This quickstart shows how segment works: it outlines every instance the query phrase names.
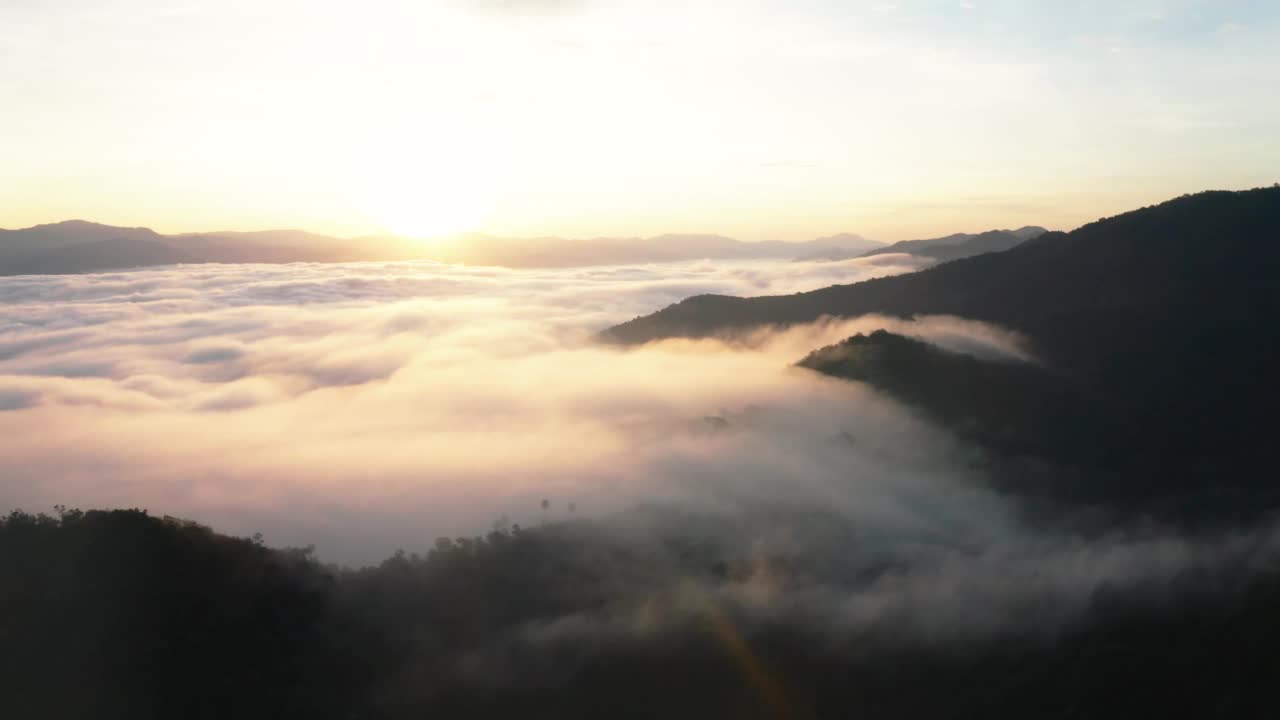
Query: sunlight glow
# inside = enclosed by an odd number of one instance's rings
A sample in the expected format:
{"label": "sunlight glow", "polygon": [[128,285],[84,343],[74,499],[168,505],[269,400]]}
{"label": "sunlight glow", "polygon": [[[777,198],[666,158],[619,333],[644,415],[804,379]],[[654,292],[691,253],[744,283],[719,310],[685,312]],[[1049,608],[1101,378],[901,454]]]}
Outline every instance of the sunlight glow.
{"label": "sunlight glow", "polygon": [[452,147],[415,142],[399,141],[391,144],[370,162],[361,187],[357,190],[366,213],[375,224],[391,233],[417,239],[436,238],[479,229],[493,214],[496,203],[496,174],[492,165],[482,155]]}
{"label": "sunlight glow", "polygon": [[[13,138],[0,165],[0,227],[17,228],[75,218],[171,233],[292,227],[346,237],[394,231],[415,236],[471,230],[508,237],[596,237],[711,232],[747,240],[806,240],[847,231],[885,241],[941,236],[961,230],[1040,225],[1063,229],[1205,187],[1246,188],[1274,183],[1280,99],[1266,79],[1280,74],[1278,3],[1214,0],[1135,0],[1129,3],[961,2],[650,0],[386,0],[364,3],[280,0],[31,0],[0,5],[0,137]],[[498,160],[502,173],[488,174],[476,153]]]}

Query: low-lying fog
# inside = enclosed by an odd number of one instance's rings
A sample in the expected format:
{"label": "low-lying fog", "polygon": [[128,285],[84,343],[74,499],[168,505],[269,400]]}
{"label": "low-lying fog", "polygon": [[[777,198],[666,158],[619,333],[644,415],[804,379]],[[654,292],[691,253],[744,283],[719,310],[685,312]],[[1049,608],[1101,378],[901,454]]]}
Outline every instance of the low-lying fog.
{"label": "low-lying fog", "polygon": [[0,460],[8,470],[0,483],[0,505],[36,511],[58,504],[82,507],[135,506],[196,519],[231,533],[262,532],[272,544],[314,543],[325,558],[354,562],[377,559],[397,547],[423,547],[439,535],[484,532],[503,515],[515,522],[541,522],[541,499],[550,499],[549,517],[560,517],[572,501],[580,514],[596,514],[638,496],[717,495],[709,482],[740,492],[753,484],[800,483],[821,488],[858,462],[874,468],[893,463],[878,453],[812,449],[847,431],[865,448],[917,455],[903,437],[924,431],[905,414],[862,389],[787,368],[816,344],[838,339],[843,330],[795,332],[750,352],[705,345],[670,346],[626,353],[591,345],[593,331],[698,293],[754,294],[792,292],[914,268],[909,255],[840,263],[722,262],[532,272],[416,263],[261,266],[190,266],[93,275],[16,277],[0,280]]}
{"label": "low-lying fog", "polygon": [[[888,327],[952,347],[1021,356],[1016,338],[997,329],[948,318],[925,318],[912,323],[871,318],[763,334],[747,347],[681,340],[625,351],[590,342],[599,329],[698,293],[757,294],[793,292],[915,268],[909,255],[839,263],[719,262],[541,271],[457,267],[427,263],[260,266],[189,266],[92,275],[15,277],[0,280],[0,464],[0,507],[47,511],[54,507],[138,507],[197,520],[233,535],[261,532],[272,546],[315,544],[321,559],[353,564],[378,561],[395,549],[424,550],[440,535],[482,534],[499,523],[539,524],[568,518],[605,519],[638,505],[678,507],[681,517],[702,516],[723,542],[800,557],[834,576],[859,577],[886,557],[928,568],[927,573],[879,575],[878,591],[845,596],[822,583],[792,597],[811,616],[835,611],[845,620],[908,611],[955,630],[1008,620],[1008,601],[1022,609],[1046,595],[1081,603],[1096,586],[1122,581],[1162,582],[1189,564],[1214,561],[1241,541],[1228,538],[1208,547],[1152,533],[1093,542],[1026,529],[1007,499],[987,489],[977,475],[976,452],[866,386],[832,380],[789,366],[809,351],[857,332]],[[837,518],[835,533],[787,519]]]}

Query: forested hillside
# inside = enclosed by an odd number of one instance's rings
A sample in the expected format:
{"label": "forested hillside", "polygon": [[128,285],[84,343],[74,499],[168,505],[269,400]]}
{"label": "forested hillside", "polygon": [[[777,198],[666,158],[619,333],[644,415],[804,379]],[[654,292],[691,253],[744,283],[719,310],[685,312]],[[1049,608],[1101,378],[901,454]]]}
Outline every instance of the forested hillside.
{"label": "forested hillside", "polygon": [[[442,539],[424,555],[399,553],[375,567],[352,570],[321,566],[305,550],[274,550],[252,541],[221,536],[192,523],[131,511],[64,511],[56,517],[14,513],[0,521],[0,648],[0,688],[6,716],[18,718],[176,718],[668,717],[821,718],[856,713],[865,718],[1186,717],[1267,717],[1280,655],[1280,574],[1259,575],[1243,556],[1224,557],[1214,568],[1181,574],[1158,586],[1097,593],[1078,621],[1059,626],[1043,609],[1027,606],[1016,633],[923,635],[891,620],[854,634],[812,623],[798,606],[764,617],[729,599],[753,583],[746,546],[719,553],[693,535],[670,535],[655,544],[636,545],[602,524],[580,523],[497,531],[484,538]],[[805,567],[791,567],[793,592],[802,593]]]}

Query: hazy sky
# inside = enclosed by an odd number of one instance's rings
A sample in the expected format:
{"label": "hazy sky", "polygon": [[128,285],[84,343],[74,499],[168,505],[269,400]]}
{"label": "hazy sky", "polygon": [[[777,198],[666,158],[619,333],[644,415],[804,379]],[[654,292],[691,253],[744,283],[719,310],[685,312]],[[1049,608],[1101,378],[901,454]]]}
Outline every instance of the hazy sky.
{"label": "hazy sky", "polygon": [[1272,184],[1280,177],[1280,4],[1269,0],[990,1],[530,0],[0,0],[0,228],[76,217],[174,231],[291,226],[341,234],[478,230],[502,234],[622,235],[705,230],[751,239],[802,238],[848,230],[884,240],[1027,223],[1063,228],[1188,191]]}

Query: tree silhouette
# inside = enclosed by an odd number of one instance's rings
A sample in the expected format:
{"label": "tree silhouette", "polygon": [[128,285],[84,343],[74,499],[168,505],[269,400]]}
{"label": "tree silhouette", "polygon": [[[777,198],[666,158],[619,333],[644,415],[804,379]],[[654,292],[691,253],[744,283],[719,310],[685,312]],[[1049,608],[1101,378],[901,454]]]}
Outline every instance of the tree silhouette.
{"label": "tree silhouette", "polygon": [[[399,551],[375,567],[347,570],[319,566],[308,548],[278,550],[215,533],[195,523],[136,511],[61,511],[57,517],[14,512],[0,520],[0,690],[6,718],[305,718],[406,720],[424,717],[760,717],[757,685],[742,674],[742,653],[750,652],[752,668],[768,669],[771,689],[796,717],[915,717],[1266,717],[1275,716],[1274,670],[1280,663],[1280,568],[1230,592],[1209,592],[1196,576],[1162,589],[1157,599],[1101,591],[1081,624],[1027,641],[1007,638],[915,646],[891,644],[901,630],[891,622],[884,637],[861,635],[855,649],[844,652],[838,642],[812,642],[828,630],[772,621],[759,625],[727,605],[718,610],[737,636],[729,645],[696,614],[683,621],[675,606],[661,603],[663,581],[684,589],[750,582],[751,550],[738,559],[677,534],[662,537],[653,552],[638,552],[632,540],[584,522],[560,523],[529,531],[495,531],[482,538],[440,538],[426,555]],[[628,617],[627,608],[662,609],[671,632],[618,632],[608,619]],[[1178,591],[1194,580],[1196,593]]]}

